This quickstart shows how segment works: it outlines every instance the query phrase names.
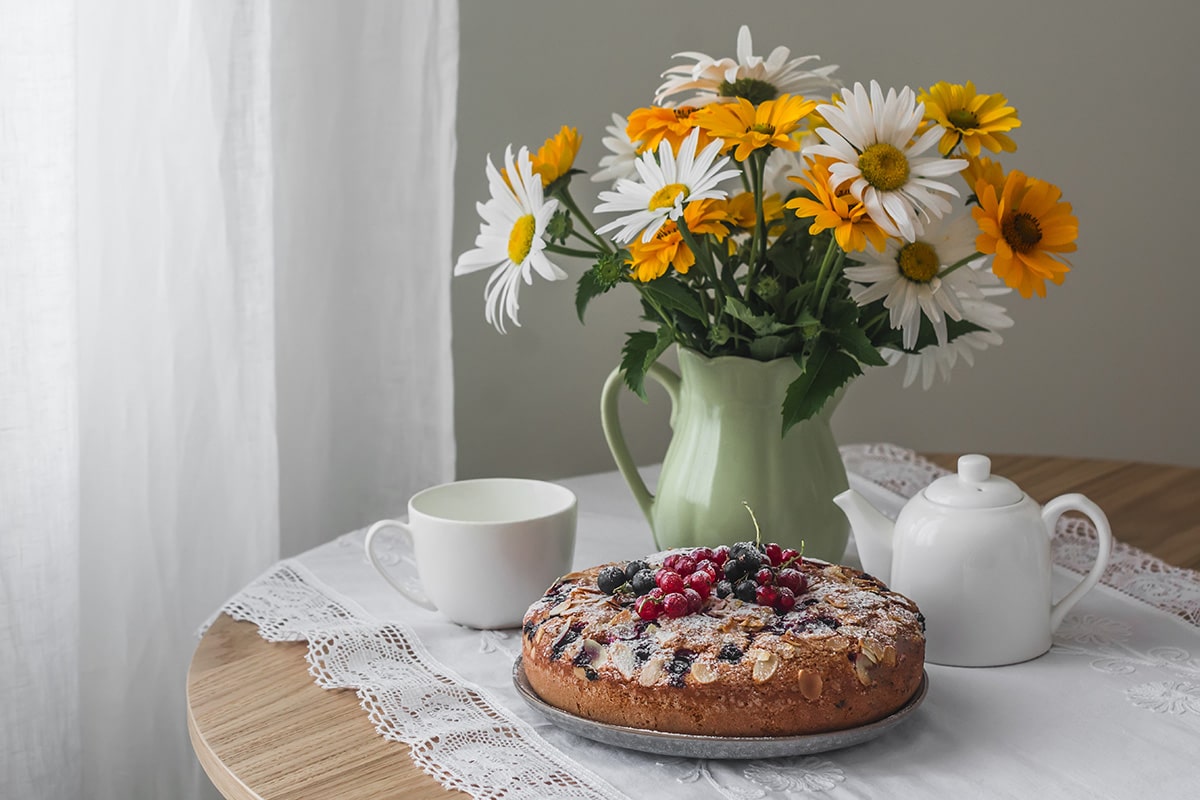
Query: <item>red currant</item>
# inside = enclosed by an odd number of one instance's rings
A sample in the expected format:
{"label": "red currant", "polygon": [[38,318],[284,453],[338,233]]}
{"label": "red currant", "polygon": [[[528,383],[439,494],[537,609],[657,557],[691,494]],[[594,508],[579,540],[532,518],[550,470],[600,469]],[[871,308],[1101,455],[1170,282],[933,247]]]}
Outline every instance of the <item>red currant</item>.
{"label": "red currant", "polygon": [[773,607],[778,599],[778,592],[776,588],[768,584],[757,586],[755,593],[755,600],[760,605]]}
{"label": "red currant", "polygon": [[696,589],[688,587],[683,590],[683,595],[688,602],[689,611],[693,613],[697,612],[702,608],[704,600],[702,596]]}
{"label": "red currant", "polygon": [[702,599],[706,599],[711,593],[714,582],[707,571],[698,570],[685,578],[685,587],[691,589],[698,593]]}
{"label": "red currant", "polygon": [[779,586],[788,588],[794,593],[802,591],[801,587],[804,580],[804,575],[795,569],[785,568],[779,571],[776,578],[776,582]]}
{"label": "red currant", "polygon": [[662,589],[664,593],[681,592],[684,587],[683,578],[679,573],[671,570],[663,569],[656,574],[656,582],[658,587]]}
{"label": "red currant", "polygon": [[801,561],[800,554],[797,550],[788,548],[782,551],[781,558],[781,563],[790,566],[798,566]]}
{"label": "red currant", "polygon": [[690,605],[688,600],[683,593],[676,592],[667,593],[663,600],[663,611],[670,617],[675,618],[684,616],[690,612]]}
{"label": "red currant", "polygon": [[765,553],[769,560],[772,566],[778,566],[782,561],[782,555],[783,551],[779,544],[774,543],[770,543],[765,546]]}
{"label": "red currant", "polygon": [[721,545],[714,549],[711,559],[713,562],[719,566],[723,566],[729,558],[729,547],[725,545]]}
{"label": "red currant", "polygon": [[710,560],[714,557],[714,552],[711,548],[705,547],[698,547],[693,550],[690,555],[697,562],[705,560]]}
{"label": "red currant", "polygon": [[644,620],[651,621],[657,619],[661,611],[661,602],[647,594],[637,599],[635,610],[639,617]]}
{"label": "red currant", "polygon": [[675,571],[678,560],[683,554],[673,553],[666,556],[663,561],[663,569]]}
{"label": "red currant", "polygon": [[657,601],[661,601],[665,596],[665,592],[660,588],[656,586],[649,591],[646,596],[650,597]]}
{"label": "red currant", "polygon": [[695,570],[696,562],[692,557],[685,555],[680,557],[676,563],[675,569],[682,577],[690,574]]}
{"label": "red currant", "polygon": [[708,559],[697,562],[695,572],[703,572],[707,573],[714,583],[722,576],[723,570],[711,560]]}
{"label": "red currant", "polygon": [[774,575],[771,569],[766,567],[763,567],[756,572],[755,577],[756,582],[760,585],[768,585],[774,583]]}
{"label": "red currant", "polygon": [[786,613],[792,609],[795,605],[796,600],[792,590],[786,587],[780,587],[777,591],[777,597],[774,606],[779,613]]}

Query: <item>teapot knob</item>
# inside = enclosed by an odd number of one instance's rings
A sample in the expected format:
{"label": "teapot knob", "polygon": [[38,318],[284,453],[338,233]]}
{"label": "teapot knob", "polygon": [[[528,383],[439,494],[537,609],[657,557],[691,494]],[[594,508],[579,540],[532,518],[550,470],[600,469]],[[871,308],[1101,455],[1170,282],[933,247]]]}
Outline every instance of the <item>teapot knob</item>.
{"label": "teapot knob", "polygon": [[990,476],[991,462],[987,456],[975,454],[961,456],[957,463],[959,478],[965,482],[974,484],[987,482]]}

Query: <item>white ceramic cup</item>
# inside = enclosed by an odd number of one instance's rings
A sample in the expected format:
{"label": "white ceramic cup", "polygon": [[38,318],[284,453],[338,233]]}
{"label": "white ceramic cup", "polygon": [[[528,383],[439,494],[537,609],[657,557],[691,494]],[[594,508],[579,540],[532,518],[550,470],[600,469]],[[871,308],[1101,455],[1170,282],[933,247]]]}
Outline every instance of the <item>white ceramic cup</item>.
{"label": "white ceramic cup", "polygon": [[[488,478],[447,483],[420,491],[408,501],[408,522],[382,520],[369,527],[364,544],[368,559],[392,586],[417,605],[439,612],[454,622],[471,628],[490,629],[520,626],[526,610],[556,579],[570,571],[574,552],[578,501],[571,491],[557,484],[530,479]],[[374,544],[382,531],[394,528],[411,539],[412,560],[402,558],[394,569],[383,563]]]}

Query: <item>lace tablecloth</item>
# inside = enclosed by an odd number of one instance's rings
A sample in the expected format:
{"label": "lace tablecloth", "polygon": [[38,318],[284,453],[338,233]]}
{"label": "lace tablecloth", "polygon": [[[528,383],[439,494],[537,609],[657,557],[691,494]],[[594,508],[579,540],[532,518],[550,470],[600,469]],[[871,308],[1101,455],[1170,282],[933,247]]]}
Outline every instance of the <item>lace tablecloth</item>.
{"label": "lace tablecloth", "polygon": [[[353,690],[381,736],[410,746],[412,759],[442,784],[480,798],[724,798],[740,800],[820,794],[829,798],[1008,797],[1132,798],[1145,796],[1148,787],[1162,797],[1200,797],[1200,574],[1170,566],[1134,548],[1118,544],[1102,585],[1083,598],[1059,629],[1051,652],[1031,662],[992,670],[927,666],[931,685],[924,705],[899,727],[868,744],[816,756],[740,761],[665,758],[604,746],[563,732],[526,707],[511,685],[511,666],[520,649],[519,631],[476,631],[460,628],[408,603],[385,583],[364,558],[359,530],[273,567],[220,609],[237,619],[253,621],[267,641],[307,641],[310,672],[322,688]],[[617,472],[564,480],[580,497],[577,567],[640,555],[653,549],[649,530]],[[945,471],[907,450],[883,444],[842,448],[852,478],[907,497]],[[1090,523],[1064,518],[1054,539],[1056,597],[1090,567],[1095,545]]]}

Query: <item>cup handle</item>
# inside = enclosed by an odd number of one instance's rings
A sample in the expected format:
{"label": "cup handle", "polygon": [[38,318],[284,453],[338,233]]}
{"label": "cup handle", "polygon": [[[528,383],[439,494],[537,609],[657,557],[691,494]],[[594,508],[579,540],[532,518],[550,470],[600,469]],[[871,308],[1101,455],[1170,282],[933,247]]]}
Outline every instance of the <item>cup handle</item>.
{"label": "cup handle", "polygon": [[1072,510],[1083,512],[1091,521],[1097,531],[1098,551],[1096,560],[1087,576],[1067,594],[1051,607],[1050,623],[1051,633],[1057,629],[1070,609],[1098,582],[1108,563],[1111,554],[1113,539],[1109,522],[1104,512],[1097,505],[1082,494],[1066,494],[1052,500],[1042,509],[1042,519],[1050,535],[1053,536],[1057,520],[1064,512]]}
{"label": "cup handle", "polygon": [[[603,387],[601,397],[601,421],[607,443],[619,470],[629,486],[634,497],[647,520],[653,525],[651,515],[654,497],[645,484],[629,451],[621,427],[618,410],[618,395],[623,384],[622,371],[619,366],[611,372]],[[646,375],[660,384],[666,390],[672,405],[670,422],[673,429],[679,398],[680,377],[664,365],[656,363],[649,366]]]}
{"label": "cup handle", "polygon": [[364,549],[369,560],[379,573],[397,590],[409,600],[427,610],[436,611],[436,607],[428,598],[421,587],[416,572],[416,566],[412,556],[402,557],[402,562],[408,565],[407,582],[397,580],[379,560],[372,547],[373,540],[379,532],[388,528],[396,528],[407,537],[410,550],[412,545],[412,532],[408,525],[402,522],[388,519],[376,522],[368,529],[364,542]]}

